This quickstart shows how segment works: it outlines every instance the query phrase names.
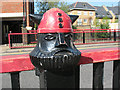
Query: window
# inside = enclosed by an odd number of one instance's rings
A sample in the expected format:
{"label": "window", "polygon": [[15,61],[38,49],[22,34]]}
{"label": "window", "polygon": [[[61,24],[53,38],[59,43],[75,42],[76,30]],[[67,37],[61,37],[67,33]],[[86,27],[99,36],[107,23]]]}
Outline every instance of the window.
{"label": "window", "polygon": [[84,15],[87,15],[87,12],[84,12]]}
{"label": "window", "polygon": [[82,19],[78,19],[77,22],[78,27],[80,25],[82,25]]}
{"label": "window", "polygon": [[93,12],[89,12],[89,15],[92,16],[93,16]]}
{"label": "window", "polygon": [[87,23],[87,19],[84,19],[84,23]]}
{"label": "window", "polygon": [[76,12],[79,14],[77,15],[81,15],[81,11]]}

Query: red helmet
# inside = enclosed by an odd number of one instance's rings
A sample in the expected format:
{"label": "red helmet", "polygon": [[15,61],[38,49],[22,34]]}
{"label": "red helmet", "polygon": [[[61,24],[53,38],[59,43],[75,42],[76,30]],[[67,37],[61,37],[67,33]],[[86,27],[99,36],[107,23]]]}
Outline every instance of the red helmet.
{"label": "red helmet", "polygon": [[37,30],[38,33],[64,33],[73,32],[72,25],[72,23],[79,17],[75,15],[69,15],[69,16],[63,11],[57,8],[53,8],[49,10],[44,13],[43,16],[40,14],[33,14],[33,15],[31,14],[30,16],[32,20],[38,24],[39,21],[40,23]]}
{"label": "red helmet", "polygon": [[72,26],[71,22],[72,22],[69,16],[63,11],[57,8],[53,8],[49,10],[44,13],[41,21],[38,27],[38,28],[37,32],[40,33],[62,33],[65,32],[63,33],[72,32]]}

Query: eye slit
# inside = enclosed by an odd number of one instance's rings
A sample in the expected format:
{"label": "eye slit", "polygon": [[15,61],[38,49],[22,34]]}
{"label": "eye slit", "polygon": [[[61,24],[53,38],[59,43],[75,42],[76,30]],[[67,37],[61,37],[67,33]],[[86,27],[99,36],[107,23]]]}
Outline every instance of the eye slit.
{"label": "eye slit", "polygon": [[51,35],[47,35],[47,37],[46,35],[44,39],[48,41],[50,41],[56,39],[56,37]]}

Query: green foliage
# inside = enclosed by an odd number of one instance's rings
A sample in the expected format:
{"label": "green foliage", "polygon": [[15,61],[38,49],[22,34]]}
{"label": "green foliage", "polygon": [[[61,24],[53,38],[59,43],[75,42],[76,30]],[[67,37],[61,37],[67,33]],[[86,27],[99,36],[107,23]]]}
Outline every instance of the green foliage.
{"label": "green foliage", "polygon": [[[109,29],[109,20],[108,22],[109,18],[106,16],[104,17],[103,18],[102,22],[99,22],[99,18],[96,18],[94,22],[94,24],[95,26],[100,28],[101,29]],[[99,33],[95,33],[95,37],[98,38],[107,38],[111,35],[107,32],[101,32]],[[108,31],[106,30],[98,30],[101,31]]]}
{"label": "green foliage", "polygon": [[100,25],[101,29],[109,29],[109,24],[107,22],[106,24],[102,24]]}
{"label": "green foliage", "polygon": [[102,18],[106,20],[107,19],[110,19],[106,16]]}
{"label": "green foliage", "polygon": [[67,2],[59,2],[59,6],[60,5],[58,8],[62,10],[66,13],[69,11],[69,4],[68,6]]}
{"label": "green foliage", "polygon": [[69,4],[68,6],[66,2],[60,2],[60,0],[55,1],[53,0],[47,1],[49,0],[40,0],[36,3],[37,5],[37,12],[41,13],[42,14],[46,12],[48,10],[52,8],[58,8],[64,11],[64,12],[68,12],[69,8]]}
{"label": "green foliage", "polygon": [[[110,34],[107,32],[99,32],[101,33],[96,33],[96,37],[99,38],[109,38]],[[109,29],[109,24],[107,23],[105,24],[100,24],[100,28],[103,29]],[[103,31],[108,31],[106,30],[102,30]],[[101,30],[100,30],[100,31],[101,31]]]}
{"label": "green foliage", "polygon": [[117,20],[116,18],[115,23],[118,23],[118,19]]}

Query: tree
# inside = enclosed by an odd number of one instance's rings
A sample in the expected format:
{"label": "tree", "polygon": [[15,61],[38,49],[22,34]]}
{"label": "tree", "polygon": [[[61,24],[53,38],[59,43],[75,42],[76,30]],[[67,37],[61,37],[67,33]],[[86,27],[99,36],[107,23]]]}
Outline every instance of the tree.
{"label": "tree", "polygon": [[52,8],[58,8],[64,11],[64,12],[68,12],[69,8],[69,5],[65,2],[60,2],[60,0],[55,1],[51,0],[50,1],[44,0],[38,0],[40,1],[36,2],[37,12],[41,13],[42,14],[46,12],[48,10]]}
{"label": "tree", "polygon": [[[106,15],[104,18],[103,16],[102,22],[99,22],[99,18],[96,18],[94,22],[95,27],[99,28],[100,29],[109,29],[109,19]],[[99,32],[101,33],[96,33],[93,35],[91,36],[95,36],[97,38],[109,38],[110,37],[110,33],[106,32]],[[106,30],[97,30],[100,31],[108,31]]]}
{"label": "tree", "polygon": [[[96,33],[97,37],[100,38],[109,38],[110,37],[110,33],[106,32],[101,32],[103,33]],[[100,24],[100,28],[103,29],[109,29],[109,24],[107,23],[103,23],[105,24]],[[106,30],[102,30],[103,31],[108,31]],[[101,31],[101,30],[100,30],[100,31]]]}
{"label": "tree", "polygon": [[[100,24],[100,29],[105,29],[109,29],[109,24],[108,19],[105,18],[102,20],[106,21]],[[98,33],[96,34],[98,38],[109,38],[110,37],[110,33],[106,32],[102,32],[104,33]],[[108,31],[106,30],[102,30],[103,31]],[[100,31],[101,31],[101,30],[100,30]]]}

